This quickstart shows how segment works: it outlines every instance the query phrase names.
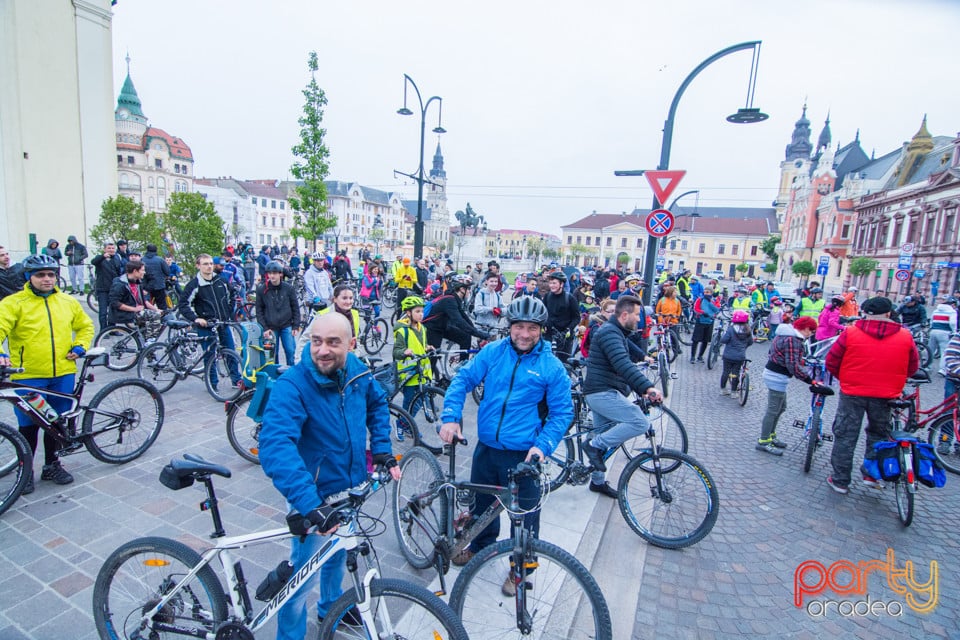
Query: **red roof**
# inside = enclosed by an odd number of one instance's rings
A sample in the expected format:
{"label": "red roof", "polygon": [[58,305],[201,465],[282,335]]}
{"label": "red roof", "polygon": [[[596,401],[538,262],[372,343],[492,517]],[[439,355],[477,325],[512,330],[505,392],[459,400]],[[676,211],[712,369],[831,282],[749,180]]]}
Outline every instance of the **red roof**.
{"label": "red roof", "polygon": [[766,218],[727,218],[703,216],[694,218],[687,217],[676,218],[676,230],[681,231],[692,231],[698,233],[741,235],[759,235],[766,236],[776,231],[776,229],[770,229]]}
{"label": "red roof", "polygon": [[149,127],[144,136],[144,140],[143,149],[148,148],[150,138],[160,138],[166,143],[170,150],[170,156],[191,160],[193,160],[192,153],[190,149],[182,139],[172,136],[161,129]]}
{"label": "red roof", "polygon": [[562,225],[565,228],[575,228],[597,230],[625,222],[644,228],[645,219],[635,215],[611,214],[601,214],[593,213],[585,217],[570,224]]}

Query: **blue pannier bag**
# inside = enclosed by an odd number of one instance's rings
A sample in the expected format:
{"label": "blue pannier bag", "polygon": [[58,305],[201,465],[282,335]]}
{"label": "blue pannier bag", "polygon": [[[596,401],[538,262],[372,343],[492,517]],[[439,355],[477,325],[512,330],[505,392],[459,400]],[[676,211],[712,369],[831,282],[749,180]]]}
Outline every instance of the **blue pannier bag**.
{"label": "blue pannier bag", "polygon": [[[883,441],[875,443],[874,447],[876,454],[876,458],[873,462],[877,465],[876,472],[878,477],[884,480],[893,481],[898,479],[901,473],[898,453],[899,441]],[[868,474],[870,470],[868,466]]]}
{"label": "blue pannier bag", "polygon": [[943,466],[937,458],[932,445],[925,443],[918,443],[916,446],[916,455],[914,459],[915,471],[917,477],[920,482],[926,486],[939,488],[945,486],[946,478],[946,472]]}

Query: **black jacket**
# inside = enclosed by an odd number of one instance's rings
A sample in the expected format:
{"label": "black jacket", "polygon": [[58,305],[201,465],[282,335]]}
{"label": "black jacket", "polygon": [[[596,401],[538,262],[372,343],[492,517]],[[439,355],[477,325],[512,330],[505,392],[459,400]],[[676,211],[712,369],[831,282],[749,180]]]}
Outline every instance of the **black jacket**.
{"label": "black jacket", "polygon": [[25,283],[25,279],[19,264],[12,264],[8,269],[0,269],[0,299],[17,292],[23,289]]}
{"label": "black jacket", "polygon": [[288,283],[282,281],[278,287],[267,282],[257,287],[256,294],[256,305],[257,321],[268,330],[278,331],[287,327],[298,327],[301,320],[299,305],[294,288]]}
{"label": "black jacket", "polygon": [[[82,265],[88,256],[88,252],[85,246],[76,241],[74,237],[70,236],[67,245],[64,250],[64,253],[67,258],[68,265]],[[70,243],[70,238],[74,238],[73,244]]]}
{"label": "black jacket", "polygon": [[654,386],[631,361],[627,337],[629,332],[624,329],[615,318],[611,318],[592,333],[587,362],[587,372],[583,385],[584,395],[615,389],[623,395],[628,395],[631,389],[641,394]]}
{"label": "black jacket", "polygon": [[457,333],[471,335],[482,339],[486,338],[487,334],[478,330],[466,313],[463,302],[454,294],[447,294],[434,299],[430,311],[429,317],[424,319],[424,324],[430,333],[434,333],[444,336]]}
{"label": "black jacket", "polygon": [[137,296],[134,295],[126,275],[114,279],[111,287],[109,297],[110,305],[108,317],[110,324],[133,323],[137,315],[133,312],[120,310],[120,305],[135,306],[143,305],[147,295],[142,282],[138,283]]}
{"label": "black jacket", "polygon": [[165,259],[161,257],[155,252],[146,252],[143,257],[142,261],[146,268],[144,280],[146,288],[150,291],[161,291],[165,290],[166,280],[169,275],[169,267],[166,263]]}
{"label": "black jacket", "polygon": [[547,328],[556,332],[565,333],[577,326],[580,321],[579,307],[574,296],[565,292],[554,294],[549,292],[542,298],[548,312]]}
{"label": "black jacket", "polygon": [[191,322],[197,319],[227,321],[231,319],[232,311],[232,296],[227,282],[216,273],[210,281],[204,280],[199,274],[188,282],[179,300],[178,311],[183,318]]}
{"label": "black jacket", "polygon": [[121,275],[123,269],[121,257],[117,254],[108,259],[104,254],[99,254],[91,260],[91,264],[95,267],[96,280],[94,286],[95,291],[105,292],[109,292],[115,279]]}

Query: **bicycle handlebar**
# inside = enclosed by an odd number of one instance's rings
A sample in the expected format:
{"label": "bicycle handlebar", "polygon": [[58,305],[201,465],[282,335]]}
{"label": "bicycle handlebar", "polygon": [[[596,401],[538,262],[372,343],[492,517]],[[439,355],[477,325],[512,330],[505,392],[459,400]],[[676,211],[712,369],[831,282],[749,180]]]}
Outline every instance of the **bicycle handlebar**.
{"label": "bicycle handlebar", "polygon": [[14,374],[24,373],[25,369],[21,367],[0,367],[0,379],[4,379]]}

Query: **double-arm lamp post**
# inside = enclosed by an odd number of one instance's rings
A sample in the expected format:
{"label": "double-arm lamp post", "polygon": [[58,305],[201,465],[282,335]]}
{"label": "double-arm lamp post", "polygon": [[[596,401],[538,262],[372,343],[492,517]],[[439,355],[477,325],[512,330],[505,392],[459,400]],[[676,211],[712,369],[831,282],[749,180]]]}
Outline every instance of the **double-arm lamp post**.
{"label": "double-arm lamp post", "polygon": [[[727,117],[727,121],[733,123],[752,123],[764,121],[769,117],[753,106],[754,93],[761,41],[750,41],[728,47],[714,54],[703,61],[685,78],[674,96],[664,126],[660,160],[657,170],[665,170],[669,168],[669,164],[675,116],[680,99],[688,86],[697,75],[714,62],[733,53],[749,49],[753,49],[753,56],[747,94],[746,105],[735,113]],[[656,262],[660,243],[656,242],[654,237],[650,235],[647,245],[644,274],[644,280],[648,283],[643,292],[643,302],[650,305],[652,288],[656,273]],[[634,176],[643,174],[644,170],[633,170],[631,171],[615,171],[616,176]],[[658,209],[663,205],[655,195],[652,204],[652,209]]]}
{"label": "double-arm lamp post", "polygon": [[438,96],[432,96],[424,103],[417,85],[409,75],[404,74],[404,106],[397,111],[398,114],[406,116],[415,114],[407,106],[407,84],[411,85],[414,89],[419,103],[421,117],[420,138],[419,166],[416,174],[409,174],[398,171],[394,172],[418,181],[418,193],[417,210],[414,234],[414,258],[423,257],[424,230],[422,213],[423,203],[424,165],[425,124],[427,110],[432,102],[438,101],[438,124],[432,131],[438,134],[447,132],[441,125],[442,115],[442,98]]}

